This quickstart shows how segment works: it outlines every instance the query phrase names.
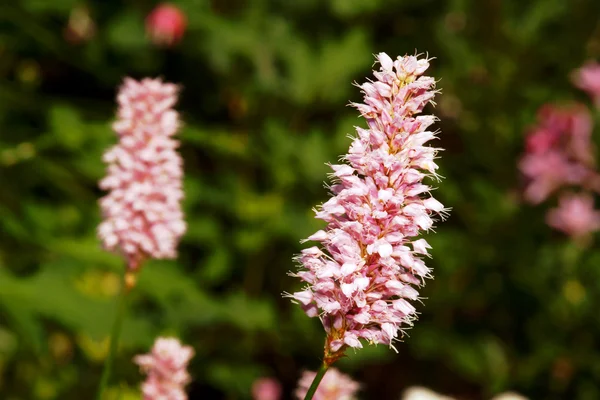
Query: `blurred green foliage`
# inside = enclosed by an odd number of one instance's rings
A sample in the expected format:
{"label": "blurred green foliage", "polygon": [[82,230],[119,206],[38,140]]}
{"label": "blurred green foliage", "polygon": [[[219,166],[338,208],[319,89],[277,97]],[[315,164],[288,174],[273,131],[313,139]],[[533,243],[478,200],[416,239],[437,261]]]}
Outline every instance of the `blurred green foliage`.
{"label": "blurred green foliage", "polygon": [[509,388],[536,399],[600,399],[600,250],[592,245],[582,249],[544,225],[544,207],[523,206],[516,163],[522,150],[523,134],[541,104],[585,96],[573,90],[567,77],[572,69],[600,55],[600,3],[593,0],[478,1],[474,0],[304,1],[173,0],[185,12],[189,24],[183,42],[171,50],[154,47],[144,35],[144,17],[156,3],[149,1],[88,1],[87,6],[96,29],[88,40],[74,41],[65,31],[71,11],[86,4],[73,0],[19,0],[0,3],[0,398],[7,399],[91,399],[104,361],[122,265],[119,257],[102,251],[94,231],[99,221],[97,181],[105,174],[100,154],[117,139],[109,127],[115,111],[114,94],[123,77],[161,76],[183,87],[178,108],[185,123],[180,135],[185,166],[185,210],[189,227],[176,262],[152,262],[143,269],[125,325],[112,394],[134,400],[140,377],[130,358],[147,350],[157,335],[177,335],[195,348],[190,398],[249,399],[252,380],[265,375],[276,376],[290,393],[302,369],[318,367],[324,337],[321,326],[279,295],[300,285],[285,273],[295,267],[290,258],[302,248],[298,241],[321,227],[310,209],[328,197],[323,185],[330,163],[346,151],[354,125],[363,123],[346,104],[361,98],[352,81],[363,81],[370,73],[374,53],[384,51],[393,56],[420,51],[435,57],[431,70],[443,91],[433,112],[440,117],[443,180],[435,196],[453,209],[451,218],[427,237],[433,247],[435,279],[426,285],[420,319],[396,354],[380,345],[349,354],[338,366],[364,383],[363,398],[397,398],[402,389],[417,383],[467,399],[484,399]]}

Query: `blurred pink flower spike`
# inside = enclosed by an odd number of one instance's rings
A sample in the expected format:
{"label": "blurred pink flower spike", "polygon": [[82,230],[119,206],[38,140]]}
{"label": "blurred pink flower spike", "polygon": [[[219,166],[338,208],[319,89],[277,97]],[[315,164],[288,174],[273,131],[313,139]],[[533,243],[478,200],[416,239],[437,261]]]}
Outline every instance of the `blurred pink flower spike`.
{"label": "blurred pink flower spike", "polygon": [[424,239],[414,239],[422,232],[432,229],[436,215],[443,218],[447,209],[430,194],[431,187],[421,182],[425,177],[438,178],[435,160],[438,149],[424,144],[436,137],[436,132],[427,129],[437,120],[433,115],[414,116],[435,98],[435,79],[423,75],[429,66],[429,60],[412,56],[399,57],[394,61],[384,52],[376,56],[380,69],[374,72],[375,80],[359,85],[364,95],[364,103],[353,104],[367,121],[368,129],[356,128],[357,133],[344,160],[345,164],[331,165],[333,182],[330,186],[332,197],[316,211],[316,217],[327,222],[326,229],[315,233],[307,239],[321,244],[306,249],[296,258],[300,266],[299,272],[289,274],[307,283],[303,291],[286,295],[300,304],[309,317],[319,316],[327,334],[324,361],[328,366],[342,356],[347,347],[362,348],[362,338],[369,343],[391,345],[401,329],[410,326],[416,318],[416,310],[410,302],[419,299],[417,290],[431,274],[423,259],[430,247]]}
{"label": "blurred pink flower spike", "polygon": [[579,194],[567,193],[560,197],[558,207],[549,211],[547,215],[547,223],[552,227],[574,238],[582,238],[600,229],[600,211],[594,209],[594,201],[592,196],[588,194]]}
{"label": "blurred pink flower spike", "polygon": [[100,187],[110,193],[99,201],[104,219],[98,228],[98,234],[107,250],[121,252],[126,259],[129,270],[135,272],[146,258],[175,258],[177,254],[176,247],[186,228],[180,204],[183,198],[182,183],[182,160],[176,150],[179,144],[173,137],[180,126],[178,115],[173,107],[177,99],[178,86],[155,79],[145,79],[140,82],[126,78],[118,94],[118,118],[113,127],[119,138],[118,144],[108,150],[103,157],[108,166],[107,176],[100,182]]}
{"label": "blurred pink flower spike", "polygon": [[[352,400],[356,399],[356,394],[360,388],[360,385],[347,375],[342,373],[335,368],[330,368],[324,376],[312,399],[315,400]],[[298,383],[298,386],[295,392],[295,397],[300,400],[304,399],[312,382],[315,377],[316,373],[311,371],[304,371]]]}
{"label": "blurred pink flower spike", "polygon": [[149,354],[139,355],[134,358],[134,362],[140,366],[140,370],[148,376],[142,386],[142,390],[143,400],[186,400],[187,396],[184,389],[185,385],[190,382],[190,377],[187,371],[187,366],[195,351],[191,347],[182,345],[177,338],[165,338],[159,337],[155,342]]}
{"label": "blurred pink flower spike", "polygon": [[253,383],[252,388],[252,396],[253,400],[277,400],[281,399],[282,389],[281,385],[276,379],[267,377],[258,379]]}
{"label": "blurred pink flower spike", "polygon": [[589,94],[597,107],[600,107],[600,64],[596,62],[589,62],[572,73],[572,80],[575,86],[583,90]]}
{"label": "blurred pink flower spike", "polygon": [[595,170],[595,150],[591,141],[592,125],[591,117],[587,108],[581,105],[559,108],[547,105],[541,108],[538,114],[538,123],[526,138],[526,152],[519,163],[519,167],[521,171],[529,181],[525,189],[524,196],[527,201],[533,204],[538,204],[544,201],[553,193],[565,185],[583,184],[592,188],[598,185],[599,177]]}
{"label": "blurred pink flower spike", "polygon": [[146,31],[148,36],[155,45],[165,47],[171,47],[180,42],[185,32],[187,24],[187,19],[181,10],[175,5],[167,3],[161,3],[146,17]]}

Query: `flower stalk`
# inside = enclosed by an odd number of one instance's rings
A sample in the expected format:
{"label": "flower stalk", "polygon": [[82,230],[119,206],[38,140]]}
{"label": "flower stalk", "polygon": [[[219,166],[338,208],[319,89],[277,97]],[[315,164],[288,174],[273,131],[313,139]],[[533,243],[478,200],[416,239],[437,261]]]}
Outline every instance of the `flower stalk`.
{"label": "flower stalk", "polygon": [[361,385],[350,377],[333,367],[324,360],[318,372],[304,371],[298,382],[298,386],[294,393],[295,399],[300,400],[306,399],[319,400],[356,400],[356,394],[360,389]]}
{"label": "flower stalk", "polygon": [[315,393],[319,385],[328,369],[330,365],[325,359],[316,374],[303,400],[312,400]]}
{"label": "flower stalk", "polygon": [[130,291],[130,287],[127,283],[127,276],[128,272],[126,271],[123,278],[119,295],[117,299],[117,308],[109,340],[109,351],[106,359],[104,363],[101,379],[97,393],[97,400],[103,400],[103,395],[110,381],[110,377],[112,372],[112,368],[117,351],[123,322],[125,318],[127,306],[127,295]]}

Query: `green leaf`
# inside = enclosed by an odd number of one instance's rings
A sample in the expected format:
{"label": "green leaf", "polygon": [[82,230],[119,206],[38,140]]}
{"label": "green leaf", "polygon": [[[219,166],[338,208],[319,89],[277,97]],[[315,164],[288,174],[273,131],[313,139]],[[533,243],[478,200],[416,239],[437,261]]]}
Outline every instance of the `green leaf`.
{"label": "green leaf", "polygon": [[54,105],[49,112],[49,124],[55,138],[65,147],[71,149],[76,149],[80,147],[85,137],[83,130],[83,124],[78,113],[75,108],[65,105]]}

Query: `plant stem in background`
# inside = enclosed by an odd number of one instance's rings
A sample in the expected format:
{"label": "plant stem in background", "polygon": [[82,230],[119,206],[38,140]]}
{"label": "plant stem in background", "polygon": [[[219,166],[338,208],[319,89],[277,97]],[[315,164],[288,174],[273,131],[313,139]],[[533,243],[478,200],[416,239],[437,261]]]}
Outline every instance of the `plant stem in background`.
{"label": "plant stem in background", "polygon": [[97,394],[97,400],[102,400],[103,393],[108,385],[113,363],[117,349],[122,325],[126,313],[127,293],[130,291],[131,285],[127,283],[130,272],[126,270],[118,298],[117,312],[114,320],[110,337],[109,352],[104,364],[102,375]]}
{"label": "plant stem in background", "polygon": [[317,372],[313,381],[311,385],[304,398],[304,400],[312,400],[313,397],[320,383],[323,378],[329,367],[329,364],[328,364],[324,361],[321,366]]}

